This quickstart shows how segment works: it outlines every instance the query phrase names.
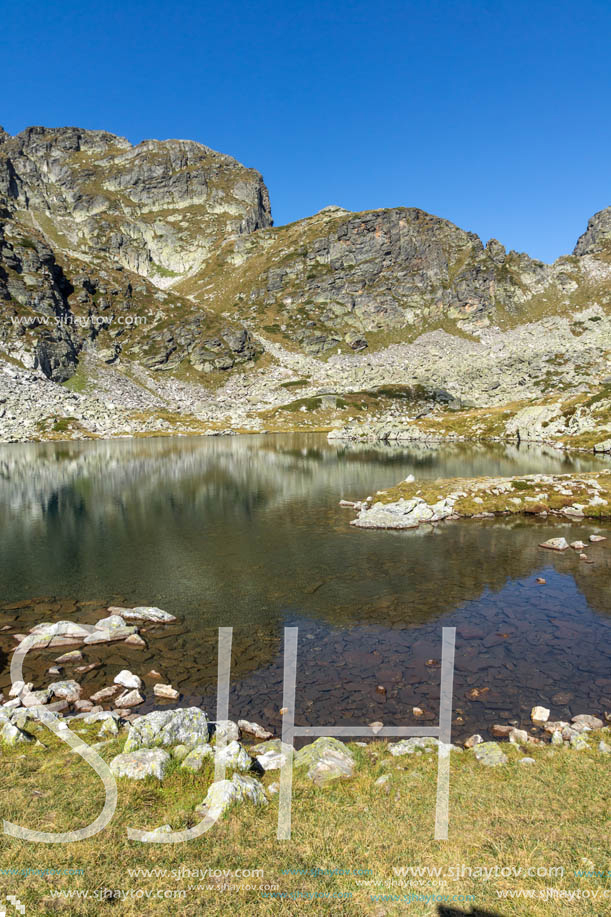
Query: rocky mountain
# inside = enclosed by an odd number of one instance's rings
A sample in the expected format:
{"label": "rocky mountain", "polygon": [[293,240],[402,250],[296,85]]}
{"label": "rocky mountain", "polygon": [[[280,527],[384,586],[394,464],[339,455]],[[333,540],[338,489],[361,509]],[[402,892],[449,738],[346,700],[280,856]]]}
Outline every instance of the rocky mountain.
{"label": "rocky mountain", "polygon": [[[273,228],[267,189],[259,173],[196,142],[181,140],[130,142],[105,131],[33,127],[12,138],[0,128],[0,421],[2,439],[70,437],[178,430],[261,429],[320,429],[389,418],[408,425],[431,412],[515,405],[509,412],[553,398],[585,400],[604,388],[611,336],[611,207],[593,216],[571,255],[548,265],[479,237],[418,209],[399,207],[356,214],[334,206],[290,225]],[[607,429],[605,410],[595,422]]]}

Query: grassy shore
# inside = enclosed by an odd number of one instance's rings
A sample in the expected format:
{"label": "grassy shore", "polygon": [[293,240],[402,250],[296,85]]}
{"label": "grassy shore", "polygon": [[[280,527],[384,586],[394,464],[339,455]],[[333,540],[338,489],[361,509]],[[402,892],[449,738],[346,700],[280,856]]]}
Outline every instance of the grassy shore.
{"label": "grassy shore", "polygon": [[584,517],[597,519],[611,517],[611,469],[606,471],[555,475],[524,475],[500,478],[487,477],[463,479],[457,478],[432,481],[406,481],[377,494],[371,501],[386,505],[403,499],[408,500],[418,497],[428,504],[433,505],[450,497],[456,497],[454,504],[454,514],[467,517],[482,513],[535,515],[545,513],[560,513],[568,507],[578,504],[583,507],[582,512]]}
{"label": "grassy shore", "polygon": [[[609,756],[597,750],[599,740],[609,738],[608,729],[592,734],[589,749],[581,751],[565,747],[527,746],[535,764],[518,763],[525,752],[508,743],[501,744],[509,762],[499,767],[483,767],[469,750],[451,755],[449,840],[433,840],[437,765],[437,754],[391,756],[385,741],[350,746],[358,763],[353,777],[319,788],[295,772],[292,840],[277,841],[278,795],[271,795],[267,807],[257,808],[247,802],[233,807],[205,836],[183,844],[142,844],[126,839],[127,826],[151,829],[168,822],[175,830],[197,824],[194,807],[201,802],[213,777],[210,765],[198,774],[187,773],[175,763],[163,782],[119,780],[119,802],[111,824],[94,838],[71,844],[32,844],[5,836],[1,837],[0,890],[18,897],[29,915],[114,913],[124,915],[277,914],[438,915],[439,900],[391,900],[388,896],[418,895],[474,896],[444,901],[459,913],[471,913],[472,906],[497,915],[533,917],[566,912],[598,917],[605,912],[604,890],[611,899],[611,878],[585,878],[575,873],[609,869]],[[90,767],[42,727],[38,734],[47,747],[2,748],[2,817],[31,829],[59,832],[82,827],[98,815],[104,800],[103,786]],[[394,869],[408,866],[448,870],[463,866],[470,868],[561,869],[563,874],[477,878],[477,873],[458,879],[402,875]],[[597,900],[583,897],[572,902],[507,896],[509,892],[532,891],[545,896],[550,888],[567,893],[598,893]],[[83,870],[81,875],[7,876],[6,870]],[[107,762],[123,749],[125,732],[99,750]],[[225,878],[178,874],[177,870],[206,869],[234,871]],[[105,889],[161,896],[99,900]],[[278,771],[269,771],[262,779],[265,787],[278,779]],[[235,876],[236,870],[263,870],[257,877]],[[90,743],[96,741],[94,726],[80,731]],[[375,783],[382,774],[391,777],[384,787]],[[160,870],[157,875],[132,870]],[[75,895],[57,898],[58,891]]]}

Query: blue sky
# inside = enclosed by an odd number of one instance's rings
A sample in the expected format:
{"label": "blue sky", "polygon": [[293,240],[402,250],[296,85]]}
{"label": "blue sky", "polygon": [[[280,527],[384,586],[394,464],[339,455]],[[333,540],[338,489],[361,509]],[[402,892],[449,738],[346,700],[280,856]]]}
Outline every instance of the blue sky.
{"label": "blue sky", "polygon": [[607,2],[523,2],[519,0],[367,2],[360,0],[210,3],[181,0],[64,0],[3,4],[0,25],[3,89],[0,122],[12,134],[31,124],[68,125],[107,129],[131,139],[179,137],[198,140],[260,170],[269,186],[275,224],[293,221],[334,203],[353,210],[400,205],[420,207],[489,238],[548,261],[572,249],[590,214],[611,204],[611,4]]}

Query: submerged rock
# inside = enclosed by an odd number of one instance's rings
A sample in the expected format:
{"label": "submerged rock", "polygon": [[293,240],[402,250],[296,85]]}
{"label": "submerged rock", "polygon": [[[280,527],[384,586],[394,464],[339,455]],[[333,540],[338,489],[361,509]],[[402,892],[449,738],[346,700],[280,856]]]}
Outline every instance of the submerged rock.
{"label": "submerged rock", "polygon": [[144,620],[159,623],[170,623],[177,620],[175,616],[163,610],[153,606],[139,606],[132,608],[128,608],[112,606],[107,609],[113,614],[119,615],[125,620]]}

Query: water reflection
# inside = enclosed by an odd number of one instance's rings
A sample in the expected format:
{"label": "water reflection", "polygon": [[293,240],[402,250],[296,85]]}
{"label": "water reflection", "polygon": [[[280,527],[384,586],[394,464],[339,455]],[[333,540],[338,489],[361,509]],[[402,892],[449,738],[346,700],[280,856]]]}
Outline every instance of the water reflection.
{"label": "water reflection", "polygon": [[[303,664],[304,704],[318,705],[330,721],[369,713],[399,717],[413,704],[434,705],[438,675],[425,662],[436,657],[441,626],[450,622],[459,628],[457,679],[462,693],[486,680],[485,714],[498,713],[501,701],[515,708],[551,696],[569,683],[575,700],[596,709],[611,692],[608,675],[609,549],[597,548],[595,565],[581,564],[574,553],[550,557],[537,544],[553,534],[582,537],[583,525],[523,520],[451,523],[399,533],[359,531],[350,527],[351,511],[338,508],[338,499],[366,497],[412,473],[418,478],[590,470],[604,463],[588,455],[569,458],[552,449],[458,445],[388,447],[340,446],[316,434],[5,446],[0,451],[0,565],[5,603],[38,595],[75,599],[159,604],[178,615],[184,628],[163,644],[163,666],[187,697],[206,700],[215,680],[215,627],[222,624],[236,627],[235,702],[242,712],[272,721],[279,706],[281,628],[287,622],[301,624],[304,636]],[[478,704],[464,701],[466,724],[474,721]],[[374,692],[379,682],[389,682],[383,699]],[[534,577],[543,572],[548,585],[537,588]]]}

